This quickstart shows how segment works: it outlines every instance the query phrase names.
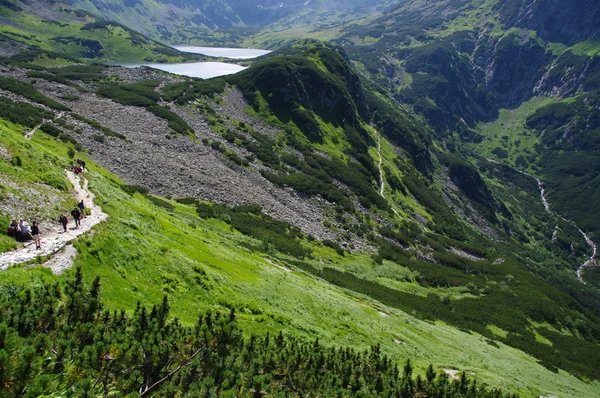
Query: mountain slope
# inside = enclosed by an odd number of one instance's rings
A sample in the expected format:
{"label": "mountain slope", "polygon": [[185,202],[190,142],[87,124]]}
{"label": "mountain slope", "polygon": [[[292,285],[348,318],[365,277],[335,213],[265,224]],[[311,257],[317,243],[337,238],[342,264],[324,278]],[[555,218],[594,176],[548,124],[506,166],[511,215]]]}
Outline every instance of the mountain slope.
{"label": "mountain slope", "polygon": [[22,50],[29,49],[52,51],[64,57],[87,60],[130,61],[144,61],[172,62],[197,59],[202,59],[198,55],[182,53],[172,48],[151,40],[123,24],[101,20],[86,12],[72,8],[66,4],[58,2],[32,2],[9,1],[0,4],[1,17],[0,22],[0,55],[12,55]]}
{"label": "mountain slope", "polygon": [[[348,344],[356,348],[369,347],[376,341],[381,342],[381,349],[397,360],[411,357],[418,373],[422,373],[429,362],[434,361],[436,373],[450,367],[474,372],[478,380],[526,394],[591,395],[596,388],[562,372],[556,374],[542,367],[532,358],[499,342],[494,343],[484,337],[463,332],[440,323],[424,322],[407,313],[328,283],[322,278],[306,272],[302,263],[268,248],[260,240],[232,231],[224,216],[200,218],[194,207],[134,191],[125,192],[131,187],[93,162],[82,152],[76,154],[86,158],[89,170],[87,175],[109,217],[93,234],[74,244],[79,252],[74,262],[84,268],[85,284],[91,284],[96,275],[101,276],[103,295],[106,309],[125,306],[132,312],[139,301],[145,306],[160,302],[164,293],[169,294],[170,312],[187,324],[195,323],[198,311],[227,312],[235,308],[237,322],[246,333],[284,332],[284,336],[317,337],[322,345]],[[66,144],[38,130],[29,142],[20,135],[21,127],[3,121],[1,141],[11,157],[18,152],[24,160],[24,166],[10,165],[10,159],[2,160],[3,173],[12,172],[22,176],[21,167],[30,167],[28,160],[44,158],[43,153],[52,154],[55,173],[60,173],[62,165],[69,162],[67,151],[74,144]],[[306,261],[315,267],[343,267],[347,264],[357,264],[377,272],[382,279],[385,274],[383,268],[371,266],[368,255],[347,253],[343,257],[327,246],[302,241],[314,250],[315,258]],[[59,281],[64,278],[52,276],[39,267],[9,269],[2,277],[2,293],[10,294],[21,284],[33,281]],[[384,261],[388,273],[410,272],[406,268]],[[446,290],[457,301],[463,293],[456,288]],[[420,295],[434,291],[412,283]],[[116,346],[107,347],[114,356]],[[36,367],[30,380],[40,373]],[[110,380],[106,387],[111,391],[114,387]],[[75,272],[71,271],[67,280],[71,280]],[[503,330],[491,328],[498,334]]]}
{"label": "mountain slope", "polygon": [[[581,81],[590,82],[588,65],[595,65],[593,41],[570,46],[546,43],[534,31],[491,25],[489,35],[475,29],[459,29],[465,15],[478,21],[486,10],[465,2],[406,3],[390,11],[390,16],[405,18],[403,23],[375,17],[340,28],[345,49],[315,41],[299,41],[270,55],[239,75],[205,81],[186,79],[147,69],[133,70],[92,65],[53,66],[70,61],[39,50],[2,60],[2,119],[32,128],[43,122],[43,140],[68,142],[53,155],[62,159],[67,149],[82,151],[126,182],[102,171],[96,182],[114,221],[103,233],[80,242],[77,262],[104,273],[112,302],[133,308],[140,297],[158,302],[162,293],[175,294],[178,311],[193,306],[198,294],[208,298],[206,306],[245,307],[247,327],[258,331],[289,329],[300,334],[325,336],[332,344],[338,335],[359,346],[379,334],[394,353],[400,348],[380,324],[360,310],[347,320],[342,308],[356,305],[356,295],[388,313],[410,314],[433,323],[428,333],[435,333],[438,319],[449,325],[443,335],[457,333],[455,328],[472,331],[468,342],[486,354],[496,345],[522,350],[550,370],[562,369],[577,377],[597,379],[600,301],[597,290],[576,281],[574,269],[586,260],[586,242],[575,224],[545,210],[535,178],[468,151],[460,140],[480,141],[478,122],[494,120],[501,106],[519,106],[531,91],[565,81],[557,91],[567,93],[577,85],[567,72],[540,73],[545,63],[532,64],[529,57],[541,50],[567,54],[562,63],[587,66]],[[592,103],[585,94],[580,101],[535,105],[522,111],[530,128],[553,132],[544,143],[553,146],[565,125],[595,123]],[[582,395],[589,388],[567,376],[553,381],[538,367],[524,373],[525,363],[488,374],[485,356],[476,372],[499,386],[498,377],[508,373],[516,388],[527,374],[526,393],[569,394],[563,383],[574,384]],[[16,177],[23,165],[13,154],[31,149],[17,135],[5,144],[4,172]],[[584,136],[566,135],[576,151],[593,142],[594,124]],[[375,84],[362,79],[348,60],[377,77]],[[283,293],[273,286],[274,280],[280,287],[289,271],[296,273]],[[341,308],[339,317],[323,321],[328,308]],[[116,24],[94,25],[91,29],[110,32]],[[449,350],[446,363],[462,356],[456,350]],[[421,349],[430,339],[414,332]],[[531,380],[546,380],[550,393]],[[443,344],[434,344],[428,353],[446,349]],[[336,292],[320,307],[324,292]],[[528,140],[523,147],[536,149],[536,140]],[[388,95],[409,103],[399,107]],[[14,281],[27,276],[17,268]],[[489,150],[500,158],[503,148]],[[532,172],[538,159],[531,157]],[[3,238],[5,249],[13,243]],[[8,130],[20,130],[7,122]]]}
{"label": "mountain slope", "polygon": [[[439,320],[528,352],[550,369],[563,368],[574,374],[595,377],[598,324],[598,297],[590,290],[578,285],[569,267],[583,255],[571,249],[586,244],[573,226],[562,222],[560,239],[552,239],[558,219],[544,213],[534,179],[524,176],[520,179],[491,163],[481,176],[474,165],[438,146],[414,117],[392,106],[382,92],[368,91],[337,48],[306,40],[253,66],[240,75],[206,81],[189,80],[153,71],[78,65],[78,75],[64,79],[74,67],[29,71],[9,59],[2,91],[9,100],[42,102],[41,93],[71,109],[45,129],[58,137],[75,139],[93,158],[128,182],[105,186],[97,193],[114,199],[114,226],[80,247],[79,261],[94,269],[105,269],[112,301],[133,304],[140,294],[176,293],[179,301],[190,302],[199,290],[189,279],[190,269],[181,264],[216,264],[212,288],[230,293],[240,280],[224,274],[240,272],[238,266],[268,255],[280,265],[376,301],[382,305],[432,321]],[[223,257],[218,236],[235,229],[242,245]],[[143,209],[147,202],[185,216],[185,221]],[[221,227],[214,240],[191,226],[207,223]],[[272,291],[269,280],[252,287],[248,297],[255,297],[259,291]],[[265,264],[243,273],[250,287]],[[316,332],[335,336],[336,325],[314,326]],[[190,208],[147,193],[176,197]],[[111,232],[125,228],[130,239],[123,240]],[[122,205],[136,197],[143,201],[135,208]],[[197,201],[206,200],[239,206],[232,208]],[[159,219],[166,231],[153,227]],[[197,250],[213,253],[206,259]],[[146,247],[153,247],[152,255],[145,255]],[[277,301],[298,295],[283,294]],[[554,346],[551,356],[547,348],[548,342]],[[294,323],[293,330],[306,330]],[[554,284],[550,274],[561,281]],[[541,312],[539,303],[548,303]]]}
{"label": "mountain slope", "polygon": [[95,1],[72,0],[71,4],[78,9],[85,10],[104,19],[118,22],[134,29],[156,40],[174,44],[195,44],[218,43],[228,39],[227,43],[239,46],[244,39],[242,34],[297,14],[307,12],[311,13],[340,10],[342,20],[349,18],[349,14],[357,13],[362,16],[369,14],[378,1],[374,0],[336,0],[332,1],[314,0],[292,0],[283,2],[274,0],[209,0],[185,0],[169,1],[155,0],[133,1],[112,0],[108,1]]}
{"label": "mountain slope", "polygon": [[[598,94],[597,78],[600,62],[597,19],[600,11],[597,1],[579,1],[566,4],[555,1],[469,1],[403,2],[387,9],[386,13],[348,23],[334,23],[323,25],[305,34],[330,38],[344,48],[348,56],[361,71],[384,86],[401,103],[406,103],[415,111],[422,114],[444,140],[448,140],[457,132],[462,142],[489,145],[492,139],[481,134],[483,124],[497,120],[501,109],[513,110],[535,97],[549,96],[565,102],[538,111],[521,129],[510,137],[513,142],[529,142],[527,149],[501,141],[484,154],[502,162],[507,156],[520,162],[510,164],[539,177],[547,184],[549,197],[556,211],[576,221],[594,240],[598,240],[598,224],[586,215],[598,213],[598,202],[591,193],[598,190],[594,177],[596,129],[593,115]],[[279,23],[277,33],[268,28],[254,38],[254,46],[262,42],[272,44],[275,36],[282,40],[301,31],[304,21],[296,19],[300,26],[286,26],[285,22]],[[514,156],[506,154],[509,149],[514,152]],[[575,156],[573,150],[584,155]],[[582,105],[570,105],[571,101]]]}

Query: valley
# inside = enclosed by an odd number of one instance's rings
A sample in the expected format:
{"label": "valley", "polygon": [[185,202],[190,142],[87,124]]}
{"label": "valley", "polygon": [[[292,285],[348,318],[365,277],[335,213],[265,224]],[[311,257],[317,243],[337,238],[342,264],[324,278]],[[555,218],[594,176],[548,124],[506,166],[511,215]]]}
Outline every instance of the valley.
{"label": "valley", "polygon": [[[598,33],[595,25],[579,26],[599,12],[598,6],[582,0],[562,11],[572,17],[549,24],[557,5],[549,0],[299,2],[291,7],[229,1],[172,4],[170,18],[162,14],[166,3],[32,3],[0,1],[0,220],[37,219],[42,225],[43,251],[38,253],[0,234],[0,392],[15,396],[68,394],[165,396],[175,392],[221,396],[439,396],[520,396],[593,397],[600,391],[600,267],[596,266],[597,219]],[[182,53],[164,44],[252,45],[272,52],[245,62],[241,72],[207,79],[178,75],[147,67],[133,69],[105,64],[109,61],[158,64],[210,60],[203,55]],[[75,206],[79,185],[65,171],[75,158],[87,161],[84,188],[103,215],[52,247],[57,215]],[[148,6],[156,12],[150,25]]]}

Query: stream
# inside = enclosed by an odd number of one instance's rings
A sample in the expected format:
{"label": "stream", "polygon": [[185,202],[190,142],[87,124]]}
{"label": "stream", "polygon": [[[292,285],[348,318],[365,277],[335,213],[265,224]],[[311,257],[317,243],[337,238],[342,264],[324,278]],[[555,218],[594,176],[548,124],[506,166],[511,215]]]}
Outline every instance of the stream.
{"label": "stream", "polygon": [[589,259],[580,266],[576,271],[578,279],[582,282],[585,283],[585,282],[582,276],[582,273],[585,268],[598,266],[598,262],[596,258],[597,252],[597,246],[590,238],[586,233],[579,229],[579,231],[584,237],[587,243],[592,249],[592,254]]}
{"label": "stream", "polygon": [[[591,239],[582,229],[578,228],[578,230],[582,235],[587,243],[592,249],[592,253],[588,260],[586,261],[577,268],[576,273],[577,277],[582,283],[586,283],[584,280],[582,275],[585,268],[598,266],[598,263],[596,258],[597,252],[597,245]],[[539,178],[532,176],[537,181],[540,192],[540,196],[543,203],[546,211],[550,213],[551,211],[549,202],[546,196],[546,192],[543,186],[543,182]],[[530,175],[522,171],[521,173],[528,175]],[[569,221],[565,218],[561,217],[565,221]]]}
{"label": "stream", "polygon": [[[598,266],[597,253],[597,246],[595,242],[593,242],[589,235],[579,228],[578,227],[578,231],[582,234],[587,244],[592,248],[592,253],[590,257],[582,264],[577,268],[576,273],[577,277],[579,281],[585,284],[585,282],[582,275],[585,268],[594,267]],[[551,209],[550,204],[546,196],[546,191],[543,186],[543,182],[538,178],[524,171],[518,169],[512,168],[522,174],[526,175],[535,179],[538,185],[540,192],[540,197],[546,211],[546,212],[551,213]],[[494,159],[487,158],[489,162],[493,163],[502,164]],[[565,218],[560,216],[563,221],[570,221]]]}
{"label": "stream", "polygon": [[[596,258],[597,252],[597,246],[595,242],[593,242],[589,235],[579,228],[578,227],[578,231],[582,234],[587,244],[592,248],[592,253],[590,257],[582,264],[577,268],[576,273],[577,277],[579,281],[585,284],[586,283],[583,278],[583,271],[585,268],[598,266],[598,262]],[[531,177],[535,179],[538,185],[540,192],[540,197],[546,211],[546,212],[551,213],[551,209],[550,204],[546,196],[546,191],[543,186],[543,182],[538,178],[526,172],[516,169],[514,169],[523,174]],[[565,217],[560,216],[564,221],[568,221]]]}

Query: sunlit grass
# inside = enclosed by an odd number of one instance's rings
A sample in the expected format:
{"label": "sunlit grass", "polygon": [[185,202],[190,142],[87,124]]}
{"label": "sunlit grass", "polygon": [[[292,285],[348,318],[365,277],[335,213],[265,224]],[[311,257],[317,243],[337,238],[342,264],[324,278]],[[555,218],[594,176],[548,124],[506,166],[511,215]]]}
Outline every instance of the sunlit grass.
{"label": "sunlit grass", "polygon": [[[592,396],[598,385],[585,383],[566,373],[556,374],[542,367],[531,357],[504,345],[490,345],[487,338],[462,331],[439,322],[431,323],[416,319],[412,314],[388,307],[365,296],[336,287],[295,267],[290,257],[274,252],[266,252],[263,243],[240,234],[223,221],[198,218],[193,207],[172,202],[174,209],[170,211],[155,205],[141,194],[128,195],[121,187],[122,181],[89,160],[87,176],[98,202],[109,216],[108,220],[96,227],[93,234],[80,238],[75,245],[79,252],[74,265],[82,267],[88,284],[97,275],[101,276],[104,301],[108,307],[134,309],[138,301],[147,306],[160,302],[164,294],[169,294],[172,314],[188,324],[194,323],[199,310],[236,308],[238,322],[246,333],[284,332],[309,338],[318,337],[321,343],[365,348],[377,342],[394,360],[401,361],[411,357],[420,373],[431,362],[438,368],[452,368],[472,372],[479,381],[528,395],[551,393],[560,396]],[[369,254],[339,254],[317,242],[302,242],[313,249],[313,258],[305,260],[316,267],[324,265],[347,270],[419,295],[429,293],[411,280],[412,272],[387,262],[377,267]],[[2,134],[1,143],[18,147],[25,159],[38,151],[53,154],[59,159],[66,159],[67,145],[41,134],[29,143],[22,138],[17,127],[7,126],[8,136]],[[15,284],[39,285],[43,280],[68,280],[72,270],[61,276],[52,276],[46,268],[21,266],[11,268],[1,276],[0,286]],[[445,293],[453,299],[459,299],[462,292],[456,289]],[[383,143],[384,159],[392,158],[391,149]],[[404,275],[401,281],[393,279],[393,268]],[[62,173],[59,161],[47,165]],[[441,296],[445,290],[429,288]]]}

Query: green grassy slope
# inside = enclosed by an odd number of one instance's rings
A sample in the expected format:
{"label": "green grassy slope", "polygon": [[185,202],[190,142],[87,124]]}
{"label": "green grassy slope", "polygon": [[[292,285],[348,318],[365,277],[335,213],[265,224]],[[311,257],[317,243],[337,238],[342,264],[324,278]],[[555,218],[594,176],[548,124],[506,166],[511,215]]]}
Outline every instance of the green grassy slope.
{"label": "green grassy slope", "polygon": [[[430,320],[440,319],[491,338],[497,337],[486,326],[491,325],[513,331],[500,339],[535,355],[551,368],[565,366],[572,372],[594,374],[593,355],[583,354],[596,350],[598,297],[593,292],[577,286],[572,266],[582,255],[580,234],[571,226],[564,226],[553,240],[557,219],[545,217],[533,178],[524,178],[519,187],[501,188],[509,185],[494,174],[506,173],[490,169],[487,179],[481,178],[473,165],[441,149],[436,150],[439,161],[461,193],[452,193],[433,183],[441,171],[427,161],[427,136],[409,116],[392,107],[385,99],[364,91],[355,73],[350,70],[340,54],[328,46],[309,41],[289,50],[290,55],[279,53],[236,76],[203,82],[185,82],[161,87],[162,97],[184,106],[192,100],[198,109],[206,110],[209,125],[231,145],[245,148],[262,163],[262,174],[276,185],[291,187],[310,196],[320,195],[336,205],[329,219],[349,237],[357,233],[378,249],[371,263],[354,267],[344,260],[331,267],[316,266],[295,259],[293,264],[328,281]],[[214,112],[220,100],[213,93],[225,90],[227,82],[237,84],[251,104],[249,112],[263,117],[283,130],[273,138],[251,129],[246,123],[221,117]],[[493,242],[462,220],[444,199],[444,195],[453,195],[454,207],[467,200],[456,196],[462,194],[470,199],[468,212],[476,211],[501,235],[500,242]],[[376,166],[376,131],[363,123],[368,114],[365,103],[369,106],[375,124],[405,151],[383,144],[385,180],[391,203],[377,193],[379,182]],[[581,319],[581,340],[574,339],[568,342],[558,335],[550,335],[545,331],[531,331],[530,319],[541,323],[548,321],[558,329],[575,329],[572,318]],[[247,233],[257,235],[228,212],[219,209],[216,217]],[[543,344],[537,344],[537,332],[548,336],[563,357],[552,356]],[[488,180],[498,195],[506,197],[513,213],[506,210],[485,185]],[[207,144],[244,166],[243,160],[230,155],[231,150],[207,140]],[[280,249],[301,258],[303,254],[281,242],[268,240]],[[448,301],[447,287],[453,287],[460,300]],[[428,221],[427,229],[413,219],[415,211]],[[378,269],[386,260],[404,266],[399,276],[390,262]],[[416,280],[420,288],[405,289],[403,282]],[[337,242],[322,242],[342,254],[343,250]],[[375,215],[389,221],[378,225],[370,220]],[[540,313],[539,302],[556,302]],[[403,291],[411,289],[427,293],[416,297]],[[574,353],[567,347],[581,344],[582,350]],[[479,259],[462,256],[455,251],[462,250]],[[425,164],[422,173],[415,170],[414,164]],[[340,181],[347,186],[342,190],[335,181]]]}
{"label": "green grassy slope", "polygon": [[[533,179],[481,162],[482,176],[475,169],[476,158],[470,163],[435,143],[416,119],[392,106],[382,91],[365,91],[355,72],[333,47],[306,41],[287,53],[281,52],[237,76],[207,81],[193,80],[159,87],[150,81],[127,85],[101,74],[93,90],[120,103],[151,108],[160,98],[183,107],[194,106],[212,129],[230,144],[227,148],[215,141],[205,143],[244,168],[244,159],[234,157],[236,147],[245,148],[269,180],[312,196],[320,195],[333,203],[326,221],[349,237],[361,236],[372,248],[368,254],[344,251],[339,242],[318,242],[290,227],[272,222],[251,205],[232,209],[185,200],[178,203],[148,195],[143,188],[128,186],[95,165],[89,179],[99,201],[111,217],[92,237],[80,240],[77,264],[83,265],[88,279],[101,274],[108,305],[132,308],[138,300],[148,304],[160,301],[162,294],[170,293],[173,313],[190,323],[196,317],[190,310],[237,308],[241,325],[249,332],[286,330],[306,336],[319,336],[329,343],[345,342],[362,348],[377,336],[396,357],[415,356],[421,370],[441,350],[439,366],[471,367],[496,386],[507,379],[520,391],[547,393],[518,375],[550,383],[550,370],[564,369],[581,378],[598,378],[598,295],[577,283],[570,266],[582,253],[571,254],[570,240],[578,231],[544,214]],[[255,130],[248,124],[216,112],[228,83],[236,83],[250,102],[249,114],[263,117],[281,130],[270,137]],[[36,145],[55,141],[39,133],[28,146],[10,127],[5,128],[7,145],[28,148],[27,157],[36,156]],[[23,282],[31,278],[51,278],[45,271],[15,269],[6,274],[8,282]],[[379,193],[378,130],[382,133],[381,151],[385,186],[383,198]],[[20,112],[8,112],[3,116],[32,128],[38,122],[32,118],[22,120]],[[9,156],[4,165],[13,177],[24,166]],[[78,136],[63,129],[67,136],[55,135],[74,150]],[[59,159],[52,164],[65,162],[66,145],[54,143]],[[23,85],[34,102],[47,101],[31,86]],[[567,376],[551,389],[565,392],[573,377]],[[490,235],[468,225],[467,217],[480,223]],[[9,91],[18,84],[8,77],[0,81]],[[532,359],[515,348],[534,356],[547,370],[531,365]],[[508,360],[500,370],[488,371],[502,361],[496,354]],[[493,354],[492,364],[475,353]],[[53,80],[66,74],[52,68]],[[516,361],[509,352],[526,360]],[[56,120],[48,124],[63,128]]]}
{"label": "green grassy slope", "polygon": [[[465,143],[483,155],[531,172],[543,180],[555,209],[598,239],[597,155],[597,121],[593,115],[597,98],[600,61],[597,24],[589,22],[600,14],[599,4],[592,2],[571,3],[560,8],[561,20],[550,20],[559,5],[552,1],[540,1],[533,4],[516,0],[462,1],[445,0],[434,2],[402,2],[380,14],[346,23],[328,21],[325,14],[312,17],[317,27],[311,30],[309,21],[298,18],[265,29],[254,37],[253,45],[284,42],[294,36],[311,37],[321,36],[341,45],[360,71],[379,83],[400,102],[426,118],[442,141],[458,135],[457,152]],[[528,18],[520,18],[526,11]]]}
{"label": "green grassy slope", "polygon": [[[473,372],[478,380],[527,395],[552,393],[564,396],[591,396],[598,387],[596,383],[587,384],[563,372],[555,373],[540,366],[535,359],[501,343],[490,344],[488,339],[478,334],[466,333],[439,322],[424,322],[403,311],[384,305],[366,296],[338,288],[295,267],[291,258],[276,252],[264,253],[262,243],[233,231],[224,221],[200,219],[190,206],[164,201],[160,207],[136,192],[132,197],[121,188],[122,182],[90,161],[89,181],[99,203],[110,216],[92,235],[79,241],[75,245],[79,252],[74,264],[82,267],[88,284],[97,275],[101,276],[104,300],[109,308],[125,307],[132,311],[138,301],[145,305],[159,302],[164,294],[169,294],[172,313],[186,323],[193,323],[199,310],[236,308],[239,324],[246,333],[258,333],[284,331],[289,334],[319,339],[327,345],[350,345],[357,348],[367,347],[376,342],[398,362],[411,357],[420,373],[430,361],[437,369],[450,368]],[[38,132],[30,143],[23,140],[17,127],[6,122],[2,127],[2,147],[20,148],[22,158],[38,157],[40,153],[52,151],[57,165],[68,160],[66,145]],[[39,285],[40,281],[64,280],[70,277],[72,271],[61,277],[52,276],[46,269],[35,267],[13,267],[3,274],[1,285],[5,289],[14,284]],[[302,244],[312,248],[318,257],[307,261],[315,267],[324,263],[370,267],[369,257],[362,255],[337,255],[334,250],[306,241]],[[58,165],[53,171],[60,173]]]}
{"label": "green grassy slope", "polygon": [[1,10],[6,22],[0,26],[0,43],[7,50],[18,44],[29,46],[30,48],[56,52],[68,57],[84,60],[124,61],[136,61],[173,62],[196,59],[201,59],[201,56],[183,53],[145,37],[139,33],[121,24],[101,21],[86,12],[61,7],[57,4],[51,5],[40,3],[38,12],[43,15],[45,9],[51,18],[38,16],[34,10],[29,12],[19,8],[15,9],[8,8],[4,5],[0,5]]}

